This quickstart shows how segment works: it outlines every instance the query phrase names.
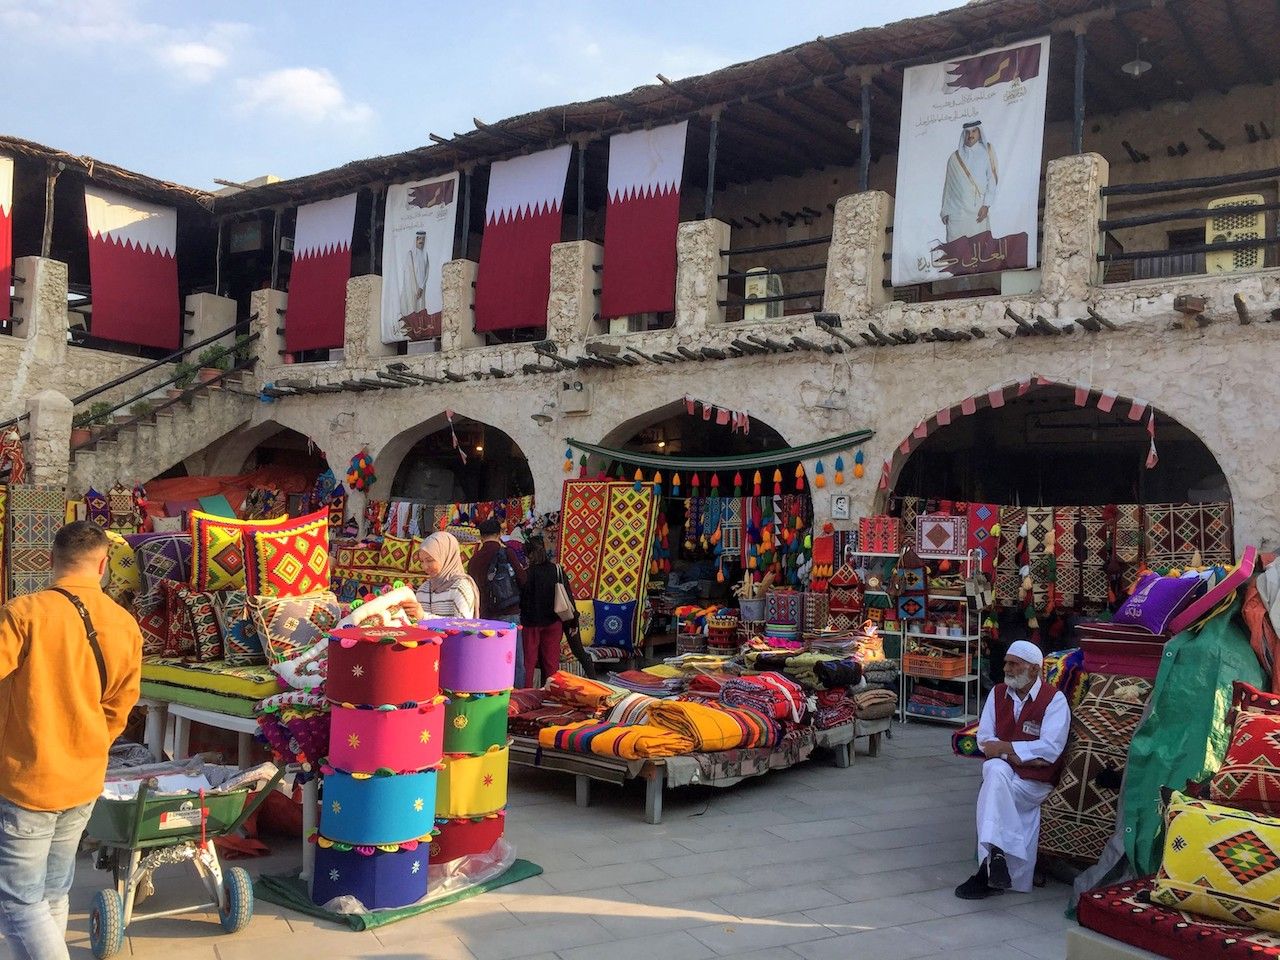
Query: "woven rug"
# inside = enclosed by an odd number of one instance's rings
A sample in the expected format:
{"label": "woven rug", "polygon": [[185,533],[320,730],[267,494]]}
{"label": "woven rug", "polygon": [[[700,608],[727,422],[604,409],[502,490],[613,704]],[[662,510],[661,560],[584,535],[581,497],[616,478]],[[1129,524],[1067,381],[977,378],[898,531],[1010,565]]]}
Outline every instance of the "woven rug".
{"label": "woven rug", "polygon": [[917,517],[924,512],[924,503],[921,498],[905,496],[900,499],[900,514],[902,522],[904,543],[915,543],[917,534]]}
{"label": "woven rug", "polygon": [[719,546],[723,555],[736,559],[740,552],[742,545],[743,510],[742,506],[743,502],[741,498],[722,498],[719,528],[721,537]]}
{"label": "woven rug", "polygon": [[1000,533],[997,556],[995,587],[997,600],[1007,604],[1015,604],[1019,598],[1021,579],[1019,568],[1017,544],[1021,527],[1026,521],[1027,513],[1024,508],[1005,505],[1000,507],[999,515]]}
{"label": "woven rug", "polygon": [[1074,506],[1054,508],[1056,586],[1063,606],[1073,606],[1079,602],[1081,591],[1081,574],[1078,553],[1080,546],[1078,539],[1079,508]]}
{"label": "woven rug", "polygon": [[9,598],[45,590],[51,582],[51,564],[50,553],[55,535],[65,520],[65,498],[61,488],[32,485],[17,485],[9,488],[8,546]]}
{"label": "woven rug", "polygon": [[[595,598],[606,602],[617,603],[640,599],[644,596],[652,553],[657,515],[656,500],[652,486],[645,484],[638,492],[631,483],[614,483],[608,487],[608,510],[600,559]],[[639,618],[635,619],[635,629],[639,628]]]}
{"label": "woven rug", "polygon": [[575,597],[582,599],[595,598],[609,502],[609,483],[602,481],[569,479],[563,485],[559,560],[572,584]]}
{"label": "woven rug", "polygon": [[1205,504],[1162,504],[1145,507],[1146,531],[1146,563],[1153,568],[1187,565],[1199,553],[1205,564],[1230,564],[1234,559],[1231,504],[1227,503]]}
{"label": "woven rug", "polygon": [[1086,506],[1078,508],[1076,556],[1080,565],[1080,600],[1083,605],[1093,607],[1107,604],[1107,567],[1110,556],[1110,543],[1106,507]]}
{"label": "woven rug", "polygon": [[993,581],[996,567],[997,538],[993,532],[999,521],[1000,507],[994,504],[968,503],[967,508],[968,534],[967,549],[977,553],[980,571]]}
{"label": "woven rug", "polygon": [[1128,748],[1152,690],[1152,681],[1137,677],[1117,675],[1095,675],[1080,705],[1074,710],[1065,761],[1059,780],[1041,808],[1040,852],[1079,863],[1095,863],[1115,828],[1121,778],[1126,762]]}

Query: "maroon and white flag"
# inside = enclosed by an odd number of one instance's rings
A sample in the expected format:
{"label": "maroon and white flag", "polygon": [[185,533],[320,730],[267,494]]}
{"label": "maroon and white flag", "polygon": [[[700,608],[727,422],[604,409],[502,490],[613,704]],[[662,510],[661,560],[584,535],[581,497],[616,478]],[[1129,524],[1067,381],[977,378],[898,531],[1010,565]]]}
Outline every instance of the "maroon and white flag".
{"label": "maroon and white flag", "polygon": [[614,135],[610,144],[601,311],[603,318],[673,310],[675,304],[676,248],[683,164],[688,122],[683,122],[663,127]]}
{"label": "maroon and white flag", "polygon": [[571,147],[567,144],[553,149],[492,164],[486,210],[486,221],[478,269],[475,308],[476,332],[546,326],[550,284],[550,248],[561,239],[562,205]]}
{"label": "maroon and white flag", "polygon": [[181,331],[176,250],[177,211],[173,208],[156,205],[86,184],[85,199],[88,229],[92,303],[90,331],[95,338],[173,350],[179,348]]}
{"label": "maroon and white flag", "polygon": [[0,289],[3,293],[3,304],[0,308],[0,318],[6,319],[11,316],[12,255],[12,195],[14,160],[10,157],[0,155]]}
{"label": "maroon and white flag", "polygon": [[351,246],[357,194],[353,194],[298,207],[285,327],[285,349],[291,353],[308,350],[340,348],[344,342],[346,292],[351,270]]}

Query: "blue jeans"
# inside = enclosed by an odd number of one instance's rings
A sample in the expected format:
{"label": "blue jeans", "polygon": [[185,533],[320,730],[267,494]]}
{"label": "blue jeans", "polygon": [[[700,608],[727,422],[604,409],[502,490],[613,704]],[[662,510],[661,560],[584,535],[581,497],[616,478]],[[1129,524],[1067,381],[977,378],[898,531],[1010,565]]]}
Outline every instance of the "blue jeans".
{"label": "blue jeans", "polygon": [[68,956],[65,938],[68,916],[68,894],[72,885],[79,842],[93,806],[92,802],[59,812],[40,812],[28,810],[0,797],[0,929],[19,960],[65,960]]}

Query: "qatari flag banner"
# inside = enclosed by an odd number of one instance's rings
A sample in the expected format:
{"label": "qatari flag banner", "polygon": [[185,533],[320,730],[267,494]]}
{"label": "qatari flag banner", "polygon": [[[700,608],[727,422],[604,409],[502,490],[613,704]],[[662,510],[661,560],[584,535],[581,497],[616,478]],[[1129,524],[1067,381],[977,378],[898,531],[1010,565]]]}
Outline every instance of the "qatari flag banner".
{"label": "qatari flag banner", "polygon": [[85,190],[92,303],[90,331],[95,338],[175,350],[180,346],[180,311],[177,268],[175,256],[177,211],[88,185]]}
{"label": "qatari flag banner", "polygon": [[907,285],[1036,266],[1038,205],[1049,59],[1048,36],[961,59],[908,68],[904,73],[893,239],[892,280],[895,285]]}
{"label": "qatari flag banner", "polygon": [[289,352],[343,347],[344,339],[346,293],[351,267],[351,243],[356,204],[356,193],[345,196],[298,207],[285,327],[285,349]]}
{"label": "qatari flag banner", "polygon": [[550,286],[550,247],[561,239],[562,205],[571,147],[567,144],[554,149],[493,164],[491,168],[484,231],[477,278],[475,314],[477,332],[545,326]]}
{"label": "qatari flag banner", "polygon": [[12,195],[14,162],[11,157],[0,155],[0,290],[4,293],[3,305],[0,309],[0,318],[8,319],[11,315],[12,257]]}
{"label": "qatari flag banner", "polygon": [[604,318],[675,309],[676,241],[687,125],[686,121],[668,126],[614,135],[610,144],[601,311]]}

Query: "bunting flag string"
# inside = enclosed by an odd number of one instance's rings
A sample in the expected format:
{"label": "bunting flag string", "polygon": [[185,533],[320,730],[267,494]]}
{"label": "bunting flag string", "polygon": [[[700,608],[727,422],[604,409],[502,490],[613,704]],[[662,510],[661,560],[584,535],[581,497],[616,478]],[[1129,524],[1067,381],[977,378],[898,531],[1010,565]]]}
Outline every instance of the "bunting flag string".
{"label": "bunting flag string", "polygon": [[446,409],[445,414],[450,430],[453,448],[458,452],[462,464],[465,466],[468,462],[468,458],[465,450],[459,440],[454,427],[453,412]]}
{"label": "bunting flag string", "polygon": [[685,395],[683,399],[686,411],[689,416],[700,416],[705,421],[710,421],[714,418],[717,425],[724,426],[730,426],[732,434],[740,432],[747,436],[750,431],[750,417],[748,413],[727,408]]}

